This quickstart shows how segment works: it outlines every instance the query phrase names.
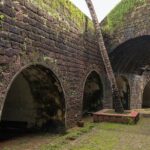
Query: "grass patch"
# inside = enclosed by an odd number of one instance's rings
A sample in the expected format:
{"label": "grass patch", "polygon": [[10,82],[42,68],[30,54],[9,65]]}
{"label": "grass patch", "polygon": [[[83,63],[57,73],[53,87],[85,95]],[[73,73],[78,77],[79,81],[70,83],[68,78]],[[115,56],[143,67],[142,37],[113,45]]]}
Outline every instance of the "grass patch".
{"label": "grass patch", "polygon": [[88,124],[87,122],[83,128],[76,127],[71,129],[66,132],[66,134],[62,135],[60,135],[60,137],[56,139],[57,140],[52,143],[47,145],[42,146],[40,150],[61,150],[66,147],[67,147],[69,140],[70,142],[76,140],[82,136],[83,135],[89,132],[95,127],[97,126],[93,124],[95,123],[88,122]]}
{"label": "grass patch", "polygon": [[109,134],[108,135],[108,131],[104,130],[100,131],[102,130],[99,130],[89,133],[88,134],[84,139],[82,139],[73,145],[69,150],[110,150],[114,148],[114,147],[118,142],[118,140],[116,136],[112,137],[114,136],[112,136],[113,134],[111,130]]}
{"label": "grass patch", "polygon": [[94,129],[94,124],[93,123],[89,123],[85,125],[85,127],[77,129],[73,130],[75,131],[71,130],[70,131],[66,137],[66,139],[74,140],[78,138],[80,136],[84,134],[89,132],[93,127]]}
{"label": "grass patch", "polygon": [[114,123],[107,123],[105,122],[100,125],[102,126],[99,126],[100,129],[105,130],[112,130],[116,129],[116,131],[119,127],[119,129],[125,126],[126,125]]}
{"label": "grass patch", "polygon": [[[3,150],[28,150],[26,149],[39,150],[149,150],[150,144],[150,125],[149,127],[150,122],[150,118],[141,118],[137,125],[132,126],[128,125],[112,123],[93,123],[88,121],[86,122],[84,127],[82,128],[75,127],[67,131],[67,133],[63,135],[62,134],[58,135],[44,134],[40,134],[37,138],[37,135],[30,138],[25,138],[28,139],[24,144],[17,139],[16,138],[17,143],[11,142],[10,146],[7,142],[6,144],[6,148]],[[75,139],[73,140],[68,140],[67,137],[75,137]]]}

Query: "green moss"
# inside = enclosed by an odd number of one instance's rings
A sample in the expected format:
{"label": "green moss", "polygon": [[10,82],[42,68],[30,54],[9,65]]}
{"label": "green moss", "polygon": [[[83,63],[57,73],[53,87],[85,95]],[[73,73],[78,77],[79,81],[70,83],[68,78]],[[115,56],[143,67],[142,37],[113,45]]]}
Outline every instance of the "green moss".
{"label": "green moss", "polygon": [[4,16],[5,15],[0,15],[0,20],[3,20]]}
{"label": "green moss", "polygon": [[110,13],[107,17],[102,24],[102,30],[107,33],[111,33],[115,31],[119,26],[123,25],[126,20],[124,20],[124,18],[126,15],[127,14],[134,10],[136,8],[147,3],[146,0],[122,0],[121,3],[118,4]]}
{"label": "green moss", "polygon": [[91,20],[89,18],[87,21],[87,16],[86,16],[76,7],[68,0],[37,0],[27,0],[29,1],[40,8],[40,9],[44,10],[51,16],[52,16],[57,19],[64,22],[69,23],[71,22],[80,29],[84,30],[85,26],[91,29],[92,28],[93,30],[93,25]]}
{"label": "green moss", "polygon": [[3,25],[1,24],[3,24],[4,16],[5,15],[0,14],[0,29],[1,31],[3,29]]}
{"label": "green moss", "polygon": [[0,24],[1,24],[4,18],[4,15],[0,14]]}

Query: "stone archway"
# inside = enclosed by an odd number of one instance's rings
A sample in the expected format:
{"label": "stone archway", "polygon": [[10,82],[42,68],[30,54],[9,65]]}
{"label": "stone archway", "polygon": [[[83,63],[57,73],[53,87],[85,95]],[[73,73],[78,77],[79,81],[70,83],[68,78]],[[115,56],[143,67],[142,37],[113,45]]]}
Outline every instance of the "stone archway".
{"label": "stone archway", "polygon": [[144,89],[143,95],[142,108],[150,108],[150,80],[146,85]]}
{"label": "stone archway", "polygon": [[121,98],[123,106],[125,110],[129,110],[130,108],[130,87],[127,79],[123,76],[117,76],[116,79],[117,83]]}
{"label": "stone archway", "polygon": [[96,71],[92,71],[88,76],[85,83],[84,90],[82,111],[83,115],[89,114],[96,111],[101,110],[103,107],[102,98],[103,100],[103,88],[101,80],[97,72]]}
{"label": "stone archway", "polygon": [[18,73],[11,84],[7,94],[2,113],[1,122],[1,127],[3,127],[10,128],[8,127],[25,128],[46,129],[50,128],[56,130],[61,127],[65,128],[65,102],[64,93],[61,84],[56,76],[49,68],[39,64],[35,64],[27,67]]}
{"label": "stone archway", "polygon": [[113,69],[116,73],[125,74],[137,74],[142,75],[143,71],[144,71],[143,69],[147,67],[149,64],[150,45],[150,36],[148,35],[144,35],[146,36],[142,36],[135,38],[131,39],[123,43],[116,48],[110,53],[110,57],[113,68]]}

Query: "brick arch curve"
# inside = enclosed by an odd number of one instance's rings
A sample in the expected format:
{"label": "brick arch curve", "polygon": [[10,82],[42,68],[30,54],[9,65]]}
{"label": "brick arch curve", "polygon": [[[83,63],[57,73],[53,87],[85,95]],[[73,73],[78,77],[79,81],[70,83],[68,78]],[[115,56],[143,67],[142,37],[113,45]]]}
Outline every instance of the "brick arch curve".
{"label": "brick arch curve", "polygon": [[[115,48],[110,54],[110,56],[113,68],[115,72],[124,73],[122,74],[128,73],[132,73],[132,74],[136,73],[140,74],[140,68],[141,68],[147,65],[148,63],[149,57],[148,59],[149,51],[150,43],[149,45],[150,39],[150,35],[143,35],[136,37],[132,39],[130,39],[122,43]],[[140,61],[137,61],[138,60]]]}
{"label": "brick arch curve", "polygon": [[56,78],[58,80],[58,84],[59,83],[62,90],[63,95],[64,99],[65,109],[65,126],[67,126],[67,104],[66,102],[67,98],[66,94],[63,80],[61,79],[62,75],[61,77],[61,72],[52,65],[51,66],[45,63],[39,62],[35,63],[34,61],[34,63],[30,63],[26,65],[25,64],[22,68],[21,66],[18,72],[17,70],[17,74],[16,72],[15,75],[13,75],[7,87],[3,101],[2,106],[0,117],[2,117],[2,112],[4,107],[5,101],[7,97],[9,91],[12,85],[17,78],[20,74],[23,71],[28,68],[32,66],[40,66],[46,69],[47,69],[52,72],[52,73]]}
{"label": "brick arch curve", "polygon": [[[136,31],[132,34],[129,36],[120,37],[122,36],[120,35],[116,38],[118,39],[114,39],[117,41],[111,43],[111,47],[109,48],[110,52],[112,52],[118,47],[124,43],[125,43],[131,40],[145,36],[150,36],[150,31],[149,30],[145,30],[143,27],[140,31]],[[127,30],[126,28],[124,32],[127,32],[128,33],[130,28],[127,28]]]}
{"label": "brick arch curve", "polygon": [[144,93],[146,88],[149,83],[150,85],[150,74],[148,74],[145,78],[142,90],[141,99],[141,107],[142,107],[144,99]]}
{"label": "brick arch curve", "polygon": [[[150,74],[148,73],[144,73],[143,77],[143,81],[142,92],[142,97],[144,93],[144,90],[147,85],[150,81]],[[143,100],[143,97],[142,98]]]}
{"label": "brick arch curve", "polygon": [[106,75],[103,69],[102,69],[98,66],[94,64],[92,65],[90,65],[84,72],[84,74],[81,79],[80,86],[81,88],[82,86],[82,91],[83,91],[85,83],[87,78],[90,74],[91,72],[95,71],[99,76],[101,80],[103,85],[105,84],[105,81],[103,80]]}
{"label": "brick arch curve", "polygon": [[82,87],[81,94],[81,104],[80,102],[81,107],[81,111],[82,113],[83,102],[84,94],[84,90],[87,79],[92,72],[96,72],[97,76],[98,75],[102,85],[103,91],[103,95],[102,102],[103,104],[103,100],[105,96],[105,88],[106,90],[105,83],[105,78],[103,74],[103,70],[102,73],[101,72],[100,74],[101,70],[98,66],[94,65],[91,65],[86,71],[84,74],[84,75],[81,81],[82,81],[80,84],[81,89]]}
{"label": "brick arch curve", "polygon": [[[149,17],[150,11],[149,7],[150,3],[149,4],[148,0],[146,5],[142,5],[137,7],[131,11],[127,12],[123,17],[123,23],[119,25],[118,23],[118,27],[112,32],[104,33],[104,39],[107,44],[106,45],[109,52],[111,52],[118,47],[118,46],[127,41],[141,36],[150,35],[149,25]],[[103,22],[107,21],[107,17]],[[105,23],[104,24],[102,23],[102,26],[105,26]]]}
{"label": "brick arch curve", "polygon": [[144,81],[143,87],[145,88],[145,86],[146,86],[149,81],[150,83],[150,74],[148,73],[149,74],[145,74],[144,77],[145,80]]}
{"label": "brick arch curve", "polygon": [[129,13],[124,14],[124,21],[122,25],[118,25],[118,28],[111,33],[108,33],[105,40],[107,43],[108,50],[111,52],[117,47],[123,43],[127,41],[141,36],[150,35],[149,24],[149,13],[150,15],[149,4],[150,4],[148,1],[146,5],[144,5],[140,6],[133,10],[128,12]]}

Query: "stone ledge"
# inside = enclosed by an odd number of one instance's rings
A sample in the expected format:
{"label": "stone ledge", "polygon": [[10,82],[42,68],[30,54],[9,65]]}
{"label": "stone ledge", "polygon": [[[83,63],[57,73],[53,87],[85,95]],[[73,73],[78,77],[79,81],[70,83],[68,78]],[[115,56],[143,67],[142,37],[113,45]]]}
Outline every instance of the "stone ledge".
{"label": "stone ledge", "polygon": [[133,109],[138,112],[139,112],[139,113],[141,117],[150,118],[150,108],[146,108],[142,109]]}
{"label": "stone ledge", "polygon": [[108,109],[104,109],[95,113],[93,113],[93,121],[96,122],[112,122],[119,123],[132,124],[136,124],[138,122],[139,118],[139,114],[138,112],[133,110],[127,111],[126,110],[124,114],[119,114],[112,111],[114,110]]}

